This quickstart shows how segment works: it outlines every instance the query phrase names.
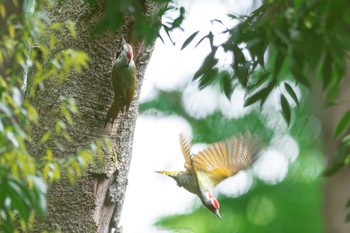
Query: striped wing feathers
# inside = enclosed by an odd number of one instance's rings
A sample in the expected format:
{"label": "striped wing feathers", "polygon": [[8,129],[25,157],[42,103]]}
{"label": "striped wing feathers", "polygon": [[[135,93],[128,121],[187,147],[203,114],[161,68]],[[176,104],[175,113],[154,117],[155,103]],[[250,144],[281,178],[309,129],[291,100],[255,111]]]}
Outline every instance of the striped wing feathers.
{"label": "striped wing feathers", "polygon": [[188,141],[181,133],[180,136],[180,144],[183,156],[184,156],[185,162],[184,166],[186,170],[192,170],[192,166],[190,150],[190,146]]}
{"label": "striped wing feathers", "polygon": [[241,135],[237,137],[232,137],[223,141],[212,144],[206,149],[197,154],[192,156],[193,168],[198,180],[200,187],[204,187],[207,189],[211,189],[224,179],[234,175],[239,171],[249,166],[255,159],[257,154],[261,148],[259,141],[254,137],[249,134],[245,135]]}

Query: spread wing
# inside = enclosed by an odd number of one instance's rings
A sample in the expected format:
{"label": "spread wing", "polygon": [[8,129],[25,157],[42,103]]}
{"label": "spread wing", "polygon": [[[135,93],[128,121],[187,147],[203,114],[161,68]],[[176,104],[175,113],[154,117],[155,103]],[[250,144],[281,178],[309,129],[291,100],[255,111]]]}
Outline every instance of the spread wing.
{"label": "spread wing", "polygon": [[245,135],[241,135],[237,137],[232,137],[222,141],[212,144],[206,149],[193,156],[192,157],[193,168],[196,175],[199,186],[201,189],[210,190],[214,188],[217,184],[226,178],[234,175],[241,170],[249,166],[255,159],[261,148],[260,141],[255,137],[248,134]]}
{"label": "spread wing", "polygon": [[192,170],[192,165],[190,151],[190,146],[188,141],[181,133],[180,136],[180,144],[183,156],[184,156],[185,162],[184,166],[186,170]]}

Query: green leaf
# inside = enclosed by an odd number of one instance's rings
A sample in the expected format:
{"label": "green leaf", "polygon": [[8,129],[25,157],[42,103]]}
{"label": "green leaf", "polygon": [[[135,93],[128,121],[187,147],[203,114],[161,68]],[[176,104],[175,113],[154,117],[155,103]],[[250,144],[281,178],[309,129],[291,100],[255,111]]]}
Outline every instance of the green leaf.
{"label": "green leaf", "polygon": [[281,96],[281,100],[280,98],[282,110],[283,116],[286,121],[288,126],[290,125],[291,115],[290,105],[289,104],[286,98],[282,93]]}
{"label": "green leaf", "polygon": [[292,87],[287,83],[284,84],[286,90],[291,97],[294,101],[299,108],[299,101]]}
{"label": "green leaf", "polygon": [[51,134],[51,131],[47,131],[42,137],[40,141],[40,143],[44,143],[48,141],[47,140],[50,138]]}
{"label": "green leaf", "polygon": [[77,34],[74,22],[69,20],[65,22],[67,27],[71,34],[74,40],[75,38],[76,40]]}
{"label": "green leaf", "polygon": [[0,103],[0,113],[3,112],[9,117],[13,116],[12,115],[12,112],[8,106],[6,104]]}
{"label": "green leaf", "polygon": [[234,45],[232,49],[234,56],[233,68],[236,76],[242,86],[246,88],[248,80],[249,62],[248,65],[245,57],[241,49],[236,45]]}
{"label": "green leaf", "polygon": [[347,208],[349,208],[350,206],[350,198],[347,202],[346,207]]}
{"label": "green leaf", "polygon": [[159,34],[158,33],[158,38],[163,42],[161,43],[165,44],[163,37]]}
{"label": "green leaf", "polygon": [[209,34],[205,36],[200,39],[197,43],[195,47],[196,48],[204,39],[209,38],[210,34]]}
{"label": "green leaf", "polygon": [[324,59],[322,66],[322,78],[321,76],[323,83],[323,88],[326,89],[328,89],[327,88],[331,82],[332,78],[332,61],[331,54],[329,54],[327,53]]}
{"label": "green leaf", "polygon": [[264,39],[262,36],[258,35],[256,35],[256,37],[248,41],[247,46],[247,48],[255,64],[259,64],[262,67],[266,66],[265,65],[265,56],[268,44]]}
{"label": "green leaf", "polygon": [[244,107],[246,107],[260,100],[261,101],[261,105],[263,105],[263,104],[271,92],[273,88],[274,88],[276,84],[276,80],[273,80],[265,87],[259,91],[249,97],[245,100]]}
{"label": "green leaf", "polygon": [[[23,11],[26,13],[31,13],[31,15],[34,11],[35,5],[35,0],[27,0],[23,2]],[[0,11],[1,13],[1,9]]]}
{"label": "green leaf", "polygon": [[267,81],[270,74],[270,72],[265,72],[261,74],[258,74],[258,78],[257,78],[258,80],[254,83],[247,86],[247,90],[250,91],[252,91],[260,87],[264,83]]}
{"label": "green leaf", "polygon": [[85,0],[85,2],[87,2],[90,7],[91,8],[95,7],[97,3],[97,0]]}
{"label": "green leaf", "polygon": [[179,16],[175,19],[174,20],[172,23],[171,31],[172,30],[178,28],[182,29],[183,30],[181,27],[182,21],[183,23],[185,13],[185,9],[184,7],[180,7],[179,10]]}
{"label": "green leaf", "polygon": [[18,212],[22,219],[27,220],[29,217],[30,213],[30,209],[28,205],[28,200],[25,193],[24,194],[23,190],[18,184],[14,179],[9,179],[11,180],[8,180],[9,189],[8,190],[8,194],[11,198],[11,207],[14,209],[18,210]]}
{"label": "green leaf", "polygon": [[280,71],[282,66],[284,63],[285,57],[282,53],[278,52],[277,56],[276,56],[274,65],[273,74],[274,77],[277,76]]}
{"label": "green leaf", "polygon": [[211,70],[216,65],[218,61],[214,56],[217,48],[216,48],[209,54],[208,54],[204,61],[202,65],[196,73],[194,74],[193,79],[194,80],[198,79],[198,78]]}
{"label": "green leaf", "polygon": [[35,205],[35,209],[38,216],[42,217],[42,218],[46,216],[47,212],[47,205],[46,196],[42,193],[41,193],[36,189],[34,190],[37,200],[36,198]]}
{"label": "green leaf", "polygon": [[350,222],[350,212],[348,212],[346,216],[346,220],[344,221],[349,222]]}
{"label": "green leaf", "polygon": [[260,100],[264,97],[265,93],[265,89],[264,89],[260,91],[247,98],[244,103],[244,107],[246,107],[253,104],[254,103]]}
{"label": "green leaf", "polygon": [[222,22],[223,21],[218,19],[214,19],[210,21],[212,24],[216,22],[224,26],[226,25]]}
{"label": "green leaf", "polygon": [[239,19],[240,17],[240,16],[232,14],[230,14],[226,15],[232,19]]}
{"label": "green leaf", "polygon": [[347,158],[349,150],[349,146],[345,143],[341,143],[341,144],[332,165],[331,164],[328,168],[327,167],[323,173],[324,176],[329,176],[333,174],[341,168],[344,167],[346,158]]}
{"label": "green leaf", "polygon": [[291,68],[291,72],[293,76],[297,81],[303,85],[308,88],[310,88],[310,85],[308,81],[304,75],[303,75],[301,71],[303,68],[301,67],[297,68],[296,66],[292,66]]}
{"label": "green leaf", "polygon": [[335,104],[335,100],[339,93],[339,84],[340,84],[336,79],[336,77],[334,77],[332,82],[333,83],[328,86],[326,102],[326,106],[331,106]]}
{"label": "green leaf", "polygon": [[221,87],[228,100],[230,100],[233,93],[234,87],[233,82],[231,78],[229,73],[227,72],[225,72],[221,75],[223,75],[221,82]]}
{"label": "green leaf", "polygon": [[166,32],[167,35],[172,44],[175,45],[175,43],[172,39],[171,35],[170,34],[171,29],[168,27],[164,25],[163,27],[165,32]]}
{"label": "green leaf", "polygon": [[210,70],[209,69],[206,73],[205,71],[204,75],[200,78],[199,83],[199,89],[201,90],[207,86],[214,81],[216,77],[218,72],[218,68],[214,68]]}
{"label": "green leaf", "polygon": [[338,124],[334,132],[333,137],[334,138],[338,137],[341,134],[349,127],[350,119],[350,110],[346,112],[341,119]]}
{"label": "green leaf", "polygon": [[324,176],[330,176],[336,172],[345,165],[340,163],[334,163],[336,164],[332,164],[330,167],[326,168],[324,172],[323,173]]}
{"label": "green leaf", "polygon": [[218,47],[214,46],[213,42],[214,40],[214,36],[212,32],[210,31],[208,35],[209,42],[212,50],[213,52],[215,49],[215,52],[217,48]]}
{"label": "green leaf", "polygon": [[200,31],[197,31],[195,32],[190,36],[189,36],[183,44],[181,48],[181,50],[182,50],[188,46],[188,43],[189,45],[196,36],[199,32]]}

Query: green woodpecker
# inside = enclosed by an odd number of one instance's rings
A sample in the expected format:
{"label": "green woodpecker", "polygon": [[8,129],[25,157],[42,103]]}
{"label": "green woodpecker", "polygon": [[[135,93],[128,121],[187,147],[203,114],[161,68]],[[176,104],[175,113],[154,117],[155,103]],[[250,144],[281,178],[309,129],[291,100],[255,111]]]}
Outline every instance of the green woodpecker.
{"label": "green woodpecker", "polygon": [[112,126],[114,121],[117,117],[120,111],[121,113],[128,112],[131,102],[133,98],[136,85],[136,68],[135,63],[133,59],[133,51],[131,45],[125,42],[124,43],[121,51],[117,53],[116,57],[113,63],[112,72],[112,80],[114,92],[114,100],[112,105],[108,111],[107,116],[105,123],[105,128],[107,124],[111,119]]}
{"label": "green woodpecker", "polygon": [[188,142],[184,137],[180,135],[180,143],[185,162],[185,171],[156,171],[159,173],[167,175],[173,178],[177,183],[177,185],[184,188],[190,192],[198,195],[204,205],[221,220],[221,217],[219,211],[219,203],[213,194],[213,188],[224,179],[233,176],[241,170],[246,168],[254,161],[261,148],[260,141],[255,137],[248,134],[230,138],[223,141],[218,142],[211,145],[206,149],[196,154],[190,155],[190,146]]}

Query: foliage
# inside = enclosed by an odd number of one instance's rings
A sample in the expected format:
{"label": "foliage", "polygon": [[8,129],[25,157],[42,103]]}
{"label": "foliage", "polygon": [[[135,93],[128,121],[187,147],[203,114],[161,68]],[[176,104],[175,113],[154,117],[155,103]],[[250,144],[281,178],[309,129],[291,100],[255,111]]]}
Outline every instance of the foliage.
{"label": "foliage", "polygon": [[[274,0],[264,4],[248,16],[227,15],[233,20],[239,21],[237,25],[232,28],[224,30],[221,34],[228,34],[229,39],[220,45],[214,45],[215,35],[211,32],[199,40],[197,45],[205,39],[209,39],[211,50],[199,71],[194,75],[194,79],[200,78],[203,86],[208,85],[212,80],[205,80],[205,74],[213,72],[213,80],[220,70],[216,69],[217,60],[215,54],[218,48],[222,47],[225,51],[233,54],[232,68],[234,72],[231,76],[232,82],[238,81],[244,87],[251,92],[258,87],[267,86],[273,82],[271,90],[267,91],[267,95],[282,81],[287,77],[291,76],[296,85],[301,84],[308,88],[311,84],[310,74],[313,70],[322,81],[327,94],[327,104],[333,104],[342,76],[345,71],[346,53],[350,48],[350,39],[347,32],[350,26],[350,8],[347,1],[340,0],[336,1],[315,0],[303,1],[286,1]],[[266,87],[252,94],[257,97],[251,102],[252,95],[245,100],[247,105],[260,101],[264,101]],[[189,45],[191,41],[195,39],[197,31],[185,41],[183,48]],[[265,56],[268,51],[273,62],[270,66],[266,66]],[[281,68],[286,65],[289,69],[287,73],[281,73]],[[258,73],[258,77],[250,78],[253,73]],[[244,56],[244,51],[250,54]],[[218,22],[223,22],[217,19]]]}
{"label": "foliage", "polygon": [[[245,16],[227,15],[231,20],[238,22],[233,28],[227,28],[220,33],[228,36],[228,40],[220,44],[215,44],[215,35],[211,32],[202,38],[198,39],[197,45],[206,39],[210,43],[211,51],[207,56],[198,71],[193,75],[193,80],[199,80],[199,88],[203,88],[212,83],[219,81],[223,87],[223,92],[229,98],[233,92],[236,85],[240,84],[247,92],[245,103],[246,107],[258,102],[262,106],[273,90],[284,84],[287,93],[280,93],[280,102],[282,110],[282,114],[288,125],[293,122],[294,115],[286,94],[299,106],[300,102],[287,80],[291,81],[292,85],[311,90],[320,79],[326,96],[325,106],[339,104],[336,100],[341,82],[344,78],[350,45],[350,6],[347,0],[330,1],[326,0],[310,0],[306,1],[294,0],[290,1],[278,0],[267,1],[249,15]],[[350,146],[349,142],[350,134],[346,133],[349,128],[349,112],[346,112],[338,124],[334,132],[334,138],[343,137],[339,151],[333,165],[326,170],[325,174],[330,175],[344,166],[348,166],[350,159]],[[233,56],[232,73],[224,72],[217,67],[216,53],[220,47]],[[182,48],[188,47],[197,37],[196,31],[184,43]],[[213,21],[223,24],[220,18]]]}
{"label": "foliage", "polygon": [[6,165],[2,165],[0,178],[1,178],[0,187],[1,191],[0,196],[0,210],[2,215],[0,229],[3,232],[14,232],[13,219],[19,217],[22,229],[25,230],[27,223],[31,225],[34,219],[35,213],[39,215],[39,217],[45,217],[47,207],[46,200],[46,194],[47,190],[45,182],[39,177],[31,175],[27,178],[26,182],[23,182],[16,177],[13,176]]}
{"label": "foliage", "polygon": [[[222,223],[202,205],[199,200],[194,205],[194,210],[189,213],[165,216],[156,223],[157,228],[174,232],[323,232],[322,199],[322,184],[319,176],[324,166],[322,154],[314,148],[318,146],[318,133],[313,132],[314,128],[308,123],[309,115],[306,108],[301,108],[297,115],[297,120],[287,131],[298,143],[300,150],[297,160],[289,165],[287,176],[279,183],[272,185],[266,180],[255,179],[251,189],[241,196],[232,198],[219,195],[220,211],[223,219]],[[193,138],[191,143],[212,143],[240,132],[248,131],[258,135],[266,141],[270,141],[272,136],[279,133],[268,127],[267,120],[257,111],[253,111],[244,117],[229,119],[217,111],[199,120],[191,116],[184,108],[181,103],[182,93],[178,91],[167,92],[159,90],[157,97],[140,105],[140,113],[151,115],[169,115],[174,114],[186,120],[191,126]]]}
{"label": "foliage", "polygon": [[96,155],[101,156],[101,151],[104,141],[101,139],[91,143],[90,148],[79,148],[75,155],[68,156],[64,161],[55,157],[55,153],[66,153],[63,147],[58,143],[52,144],[58,136],[69,142],[72,140],[67,130],[74,124],[73,116],[79,116],[79,110],[75,103],[74,99],[64,95],[60,100],[60,115],[54,118],[56,127],[43,133],[40,143],[46,147],[46,151],[37,153],[36,158],[40,157],[42,161],[36,161],[28,148],[33,146],[33,129],[39,125],[41,116],[32,103],[36,95],[37,88],[45,88],[44,82],[49,81],[56,82],[58,86],[63,83],[71,73],[80,73],[88,67],[88,57],[84,52],[62,47],[56,33],[64,31],[74,39],[76,36],[75,27],[72,21],[49,23],[41,10],[53,3],[45,0],[37,1],[34,9],[35,1],[26,0],[22,7],[17,0],[0,1],[0,14],[2,26],[0,32],[0,160],[0,232],[14,232],[17,226],[21,226],[22,231],[30,230],[35,216],[44,217],[47,211],[46,196],[46,184],[59,180],[62,174],[67,174],[69,179],[73,184],[76,177],[80,177],[94,161]]}
{"label": "foliage", "polygon": [[[181,25],[185,17],[185,9],[182,7],[177,7],[168,0],[156,0],[154,1],[164,6],[158,11],[151,14],[145,14],[146,6],[146,1],[134,0],[124,0],[120,1],[108,0],[104,2],[104,14],[103,18],[95,28],[95,33],[100,33],[109,29],[115,32],[119,31],[123,25],[125,18],[132,17],[132,23],[129,27],[131,36],[128,40],[144,40],[146,45],[153,43],[158,36],[163,40],[159,33],[161,28],[165,31],[170,40],[174,43],[170,35],[171,32],[176,29],[181,29]],[[169,19],[162,23],[162,18],[167,11],[178,12],[178,17]],[[92,9],[98,8],[99,6],[98,0],[84,0],[89,4]]]}
{"label": "foliage", "polygon": [[322,218],[320,214],[322,199],[319,191],[320,185],[319,181],[314,181],[306,183],[302,181],[295,181],[296,177],[290,175],[286,180],[281,183],[274,186],[267,185],[260,181],[256,181],[251,191],[245,195],[235,198],[230,198],[222,196],[218,196],[221,208],[222,223],[209,213],[207,209],[203,206],[189,214],[177,215],[166,217],[158,221],[157,225],[165,229],[181,232],[180,229],[189,229],[182,232],[200,232],[205,233],[220,232],[224,233],[235,232],[249,233],[248,232],[274,233],[283,232],[287,233],[298,232],[322,232]]}
{"label": "foliage", "polygon": [[157,98],[148,102],[140,104],[140,113],[146,113],[153,109],[159,114],[164,114],[168,115],[175,114],[183,118],[191,125],[193,132],[193,142],[215,142],[230,136],[234,133],[244,132],[248,131],[259,135],[267,141],[271,138],[273,132],[271,129],[267,129],[263,120],[255,110],[244,118],[238,119],[227,119],[219,112],[215,112],[204,119],[197,119],[187,113],[181,103],[181,93],[176,91],[170,92],[159,91]]}

